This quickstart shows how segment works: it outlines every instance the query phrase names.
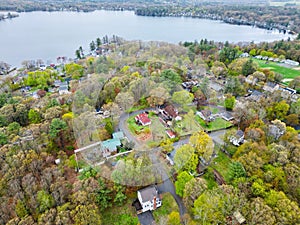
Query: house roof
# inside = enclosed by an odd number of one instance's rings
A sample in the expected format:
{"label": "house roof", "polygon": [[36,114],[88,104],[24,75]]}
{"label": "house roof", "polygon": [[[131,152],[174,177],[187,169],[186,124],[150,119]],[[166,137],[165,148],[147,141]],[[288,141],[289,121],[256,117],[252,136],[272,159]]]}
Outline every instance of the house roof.
{"label": "house roof", "polygon": [[171,130],[166,130],[167,135],[171,138],[175,137],[176,136],[174,132]]}
{"label": "house roof", "polygon": [[68,90],[68,86],[60,86],[59,89],[60,91],[67,90]]}
{"label": "house roof", "polygon": [[208,117],[212,115],[212,112],[209,110],[201,110],[201,112],[204,117]]}
{"label": "house roof", "polygon": [[144,113],[142,113],[136,116],[137,121],[138,120],[143,124],[147,124],[151,122],[151,121],[148,117],[148,113],[147,115],[144,111]]}
{"label": "house roof", "polygon": [[115,139],[123,139],[124,137],[124,133],[121,131],[117,132],[114,132],[112,135],[114,140]]}
{"label": "house roof", "polygon": [[177,111],[174,107],[173,105],[169,105],[165,107],[164,110],[168,115],[174,118],[178,116],[178,112]]}
{"label": "house roof", "polygon": [[138,191],[140,193],[142,200],[142,202],[145,202],[152,201],[154,197],[159,198],[158,193],[158,192],[155,186],[150,186],[148,187],[147,187]]}
{"label": "house roof", "polygon": [[267,81],[266,86],[273,88],[277,85],[276,83],[272,82],[268,82]]}
{"label": "house roof", "polygon": [[236,137],[240,137],[239,138],[243,136],[244,134],[245,133],[241,130],[237,130],[236,135]]}
{"label": "house roof", "polygon": [[222,113],[222,117],[228,119],[226,120],[230,120],[234,119],[233,115],[231,115],[233,114],[227,111],[226,111]]}
{"label": "house roof", "polygon": [[240,224],[244,223],[246,220],[239,211],[235,211],[233,214],[234,217],[238,222]]}
{"label": "house roof", "polygon": [[109,139],[105,141],[102,142],[102,146],[104,149],[108,149],[111,152],[115,151],[118,145],[119,147],[121,144],[120,140],[119,139],[115,139],[115,138],[113,139]]}
{"label": "house roof", "polygon": [[264,95],[260,92],[256,90],[254,90],[251,95],[254,96],[261,96]]}

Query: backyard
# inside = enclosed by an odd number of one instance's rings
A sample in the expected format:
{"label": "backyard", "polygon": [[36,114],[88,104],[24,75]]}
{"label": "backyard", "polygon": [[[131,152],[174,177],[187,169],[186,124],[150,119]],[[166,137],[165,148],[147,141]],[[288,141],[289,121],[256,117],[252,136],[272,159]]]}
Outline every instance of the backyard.
{"label": "backyard", "polygon": [[217,170],[223,177],[226,182],[230,181],[229,180],[228,173],[229,166],[231,162],[231,160],[226,154],[219,150],[217,156],[213,161],[211,165],[211,167]]}
{"label": "backyard", "polygon": [[198,116],[196,116],[196,120],[205,131],[214,131],[222,129],[225,129],[230,127],[233,126],[232,123],[229,122],[221,118],[216,118],[214,121],[210,122],[207,125],[206,123],[203,119]]}

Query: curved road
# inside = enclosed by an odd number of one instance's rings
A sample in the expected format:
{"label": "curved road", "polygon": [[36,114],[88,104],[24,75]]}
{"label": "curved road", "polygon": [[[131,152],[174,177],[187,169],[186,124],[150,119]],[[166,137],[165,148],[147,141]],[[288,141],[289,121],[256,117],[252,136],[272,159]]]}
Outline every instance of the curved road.
{"label": "curved road", "polygon": [[[163,182],[157,186],[160,193],[164,193],[167,192],[171,193],[175,200],[179,208],[180,214],[182,217],[186,212],[186,210],[182,200],[176,193],[175,187],[172,181],[170,180],[171,174],[168,174],[166,169],[164,168],[162,163],[159,162],[158,155],[160,151],[160,148],[154,148],[149,152],[149,156],[154,166],[152,166],[156,169],[156,173],[161,175]],[[134,143],[137,148],[142,147],[142,143],[140,143],[128,129],[126,121],[130,116],[136,115],[146,111],[155,110],[154,108],[149,108],[140,110],[130,113],[122,113],[119,119],[118,129],[124,133],[128,140]],[[214,141],[218,143],[222,142],[221,136],[225,134],[226,130],[221,130],[209,133],[209,134]],[[188,143],[190,136],[187,137],[178,141],[173,144],[175,149],[176,149],[182,145]]]}

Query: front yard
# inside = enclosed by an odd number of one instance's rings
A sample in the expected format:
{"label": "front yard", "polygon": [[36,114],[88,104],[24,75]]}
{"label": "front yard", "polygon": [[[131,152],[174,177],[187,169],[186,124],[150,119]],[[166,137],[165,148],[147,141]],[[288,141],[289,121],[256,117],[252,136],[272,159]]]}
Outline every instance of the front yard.
{"label": "front yard", "polygon": [[206,123],[203,119],[198,116],[196,116],[196,120],[205,131],[214,131],[222,129],[225,129],[229,127],[233,126],[232,123],[229,122],[221,118],[216,118],[214,121],[210,122],[207,125]]}

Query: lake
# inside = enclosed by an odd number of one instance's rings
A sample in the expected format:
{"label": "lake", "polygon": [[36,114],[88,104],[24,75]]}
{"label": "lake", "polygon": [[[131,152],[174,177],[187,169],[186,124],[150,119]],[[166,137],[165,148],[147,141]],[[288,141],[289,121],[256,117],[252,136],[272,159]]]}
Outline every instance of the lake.
{"label": "lake", "polygon": [[20,66],[23,60],[31,60],[42,59],[49,62],[55,62],[55,59],[59,56],[75,57],[75,51],[80,46],[87,50],[90,42],[98,37],[117,35],[128,40],[160,41],[164,41],[172,43],[178,43],[181,41],[191,41],[205,39],[219,41],[240,42],[251,42],[270,41],[282,39],[286,39],[290,36],[278,32],[265,30],[248,26],[241,26],[226,24],[222,22],[203,19],[184,18],[174,17],[148,17],[136,16],[132,11],[111,11],[100,10],[92,12],[38,12],[20,13],[20,17],[9,20],[0,21],[0,61],[4,61],[14,66]]}

